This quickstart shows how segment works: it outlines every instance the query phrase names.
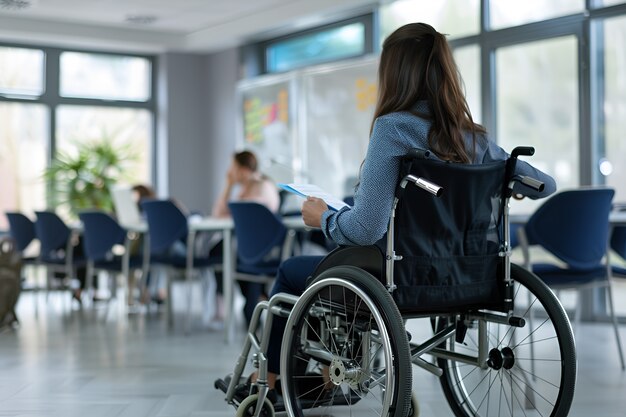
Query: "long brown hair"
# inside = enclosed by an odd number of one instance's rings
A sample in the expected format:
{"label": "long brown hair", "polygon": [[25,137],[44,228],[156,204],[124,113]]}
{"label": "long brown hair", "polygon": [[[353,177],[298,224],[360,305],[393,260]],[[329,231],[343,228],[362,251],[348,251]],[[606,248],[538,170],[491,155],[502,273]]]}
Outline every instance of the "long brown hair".
{"label": "long brown hair", "polygon": [[[475,150],[476,134],[485,134],[485,129],[474,122],[463,93],[461,78],[446,38],[429,25],[424,23],[411,23],[399,28],[386,38],[383,44],[378,73],[379,88],[378,99],[373,119],[393,112],[408,111],[432,121],[428,137],[429,149],[444,160],[467,163],[472,161]],[[430,114],[419,114],[412,107],[419,101],[427,101],[430,107]],[[471,154],[466,150],[464,138],[465,133],[472,133],[474,145]]]}

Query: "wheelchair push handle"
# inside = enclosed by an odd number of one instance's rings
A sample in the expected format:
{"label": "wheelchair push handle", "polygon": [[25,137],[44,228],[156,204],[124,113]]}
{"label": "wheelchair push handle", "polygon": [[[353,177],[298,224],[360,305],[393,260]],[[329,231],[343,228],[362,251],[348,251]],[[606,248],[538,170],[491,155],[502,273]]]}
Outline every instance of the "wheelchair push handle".
{"label": "wheelchair push handle", "polygon": [[519,156],[533,156],[535,152],[535,151],[534,147],[526,146],[519,146],[515,148],[514,148],[511,154],[511,158],[516,158]]}
{"label": "wheelchair push handle", "polygon": [[426,180],[420,177],[417,177],[413,175],[406,175],[399,185],[403,189],[405,188],[407,183],[410,182],[422,189],[440,198],[444,188],[432,182]]}

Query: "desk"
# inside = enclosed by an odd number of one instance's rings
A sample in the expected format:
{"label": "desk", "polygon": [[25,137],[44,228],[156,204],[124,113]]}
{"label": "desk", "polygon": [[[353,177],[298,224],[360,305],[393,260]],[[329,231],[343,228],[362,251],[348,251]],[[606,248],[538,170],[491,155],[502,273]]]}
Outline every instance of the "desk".
{"label": "desk", "polygon": [[[225,310],[225,339],[227,343],[231,343],[233,336],[233,278],[236,266],[232,238],[234,223],[231,218],[204,217],[205,218],[191,217],[188,223],[188,228],[185,279],[190,282],[193,270],[193,254],[197,233],[202,232],[213,231],[222,233],[223,245],[223,275]],[[283,248],[288,254],[293,246],[296,231],[308,229],[301,217],[283,217],[283,223],[289,231]],[[123,227],[130,232],[145,234],[144,243],[144,259],[143,272],[145,278],[149,265],[149,259],[150,251],[149,247],[148,228],[146,223],[132,225],[124,225]]]}
{"label": "desk", "polygon": [[208,231],[221,231],[223,242],[223,275],[225,308],[225,336],[227,343],[232,340],[231,328],[232,316],[232,292],[233,284],[234,262],[232,240],[232,231],[234,228],[234,223],[231,218],[227,218],[206,217],[204,218],[191,218],[188,225],[189,230],[187,242],[186,279],[190,281],[192,272],[193,254],[197,232]]}
{"label": "desk", "polygon": [[[611,211],[609,215],[609,222],[611,226],[626,226],[626,211]],[[509,220],[510,224],[524,225],[527,222],[531,215],[529,214],[513,214],[509,216]]]}

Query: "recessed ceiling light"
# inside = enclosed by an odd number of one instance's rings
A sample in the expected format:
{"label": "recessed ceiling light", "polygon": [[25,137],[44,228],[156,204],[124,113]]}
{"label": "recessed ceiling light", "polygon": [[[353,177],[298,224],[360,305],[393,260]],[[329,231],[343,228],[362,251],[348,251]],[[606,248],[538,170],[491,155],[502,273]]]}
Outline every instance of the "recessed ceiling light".
{"label": "recessed ceiling light", "polygon": [[32,1],[30,0],[0,0],[0,7],[1,9],[10,10],[23,10],[31,7],[32,5]]}
{"label": "recessed ceiling light", "polygon": [[154,15],[144,15],[139,14],[135,15],[127,15],[125,18],[125,22],[135,24],[139,24],[146,25],[151,24],[157,21],[157,17]]}

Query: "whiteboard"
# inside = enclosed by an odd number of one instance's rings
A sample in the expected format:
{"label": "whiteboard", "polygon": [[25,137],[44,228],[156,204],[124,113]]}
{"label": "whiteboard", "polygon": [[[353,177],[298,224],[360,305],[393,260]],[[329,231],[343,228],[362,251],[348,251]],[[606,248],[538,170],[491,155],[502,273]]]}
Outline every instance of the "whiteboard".
{"label": "whiteboard", "polygon": [[369,133],[377,95],[376,84],[377,58],[368,57],[337,64],[324,65],[290,72],[282,75],[262,76],[241,82],[238,87],[240,109],[239,138],[239,147],[248,149],[256,153],[261,163],[261,169],[275,181],[284,183],[299,182],[312,183],[339,197],[353,194],[361,163],[365,156],[369,139]]}
{"label": "whiteboard", "polygon": [[370,128],[375,107],[377,94],[377,84],[376,80],[377,60],[369,59],[345,65],[305,73],[303,79],[303,90],[305,105],[303,124],[305,146],[303,169],[309,181],[318,185],[329,192],[340,197],[353,194],[360,167],[367,150]]}

